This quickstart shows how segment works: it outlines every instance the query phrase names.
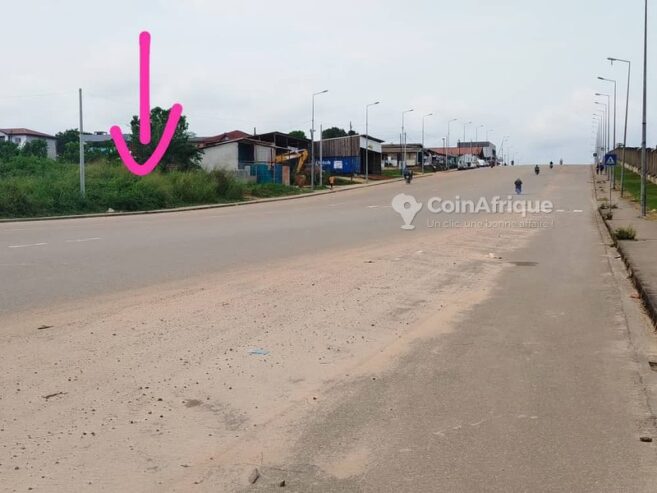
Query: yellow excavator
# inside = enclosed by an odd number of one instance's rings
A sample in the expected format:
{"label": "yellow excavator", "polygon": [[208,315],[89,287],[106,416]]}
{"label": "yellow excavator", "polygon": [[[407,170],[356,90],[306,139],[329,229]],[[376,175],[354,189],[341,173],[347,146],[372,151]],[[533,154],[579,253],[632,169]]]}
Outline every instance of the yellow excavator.
{"label": "yellow excavator", "polygon": [[298,159],[296,170],[297,174],[301,173],[303,169],[308,158],[308,154],[309,154],[307,150],[300,150],[298,151],[293,151],[283,154],[281,154],[275,157],[275,163],[280,164],[296,159]]}
{"label": "yellow excavator", "polygon": [[297,151],[292,151],[276,156],[274,162],[277,164],[285,163],[297,159],[297,163],[295,171],[295,183],[301,187],[305,185],[306,178],[304,172],[305,165],[308,160],[309,154],[308,150],[301,150]]}

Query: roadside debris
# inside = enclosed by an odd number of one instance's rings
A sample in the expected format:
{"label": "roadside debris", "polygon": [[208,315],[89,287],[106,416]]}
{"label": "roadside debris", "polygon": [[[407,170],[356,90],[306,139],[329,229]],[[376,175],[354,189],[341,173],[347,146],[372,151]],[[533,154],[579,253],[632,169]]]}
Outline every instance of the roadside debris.
{"label": "roadside debris", "polygon": [[284,487],[286,486],[286,482],[287,481],[283,480],[277,485],[280,487]]}
{"label": "roadside debris", "polygon": [[641,438],[640,436],[640,441],[646,443],[651,443],[653,442],[653,438],[652,437],[642,436]]}
{"label": "roadside debris", "polygon": [[248,354],[253,355],[260,355],[265,356],[271,353],[270,352],[270,351],[260,348],[256,348],[248,351]]}
{"label": "roadside debris", "polygon": [[54,327],[51,325],[42,325],[38,327],[37,326],[37,330],[43,330],[48,329]]}
{"label": "roadside debris", "polygon": [[248,478],[249,483],[251,484],[255,484],[255,483],[258,479],[260,476],[260,474],[257,468],[254,468],[252,472],[250,474]]}
{"label": "roadside debris", "polygon": [[68,394],[65,392],[60,392],[62,391],[58,392],[43,396],[44,399],[47,400],[58,396]]}

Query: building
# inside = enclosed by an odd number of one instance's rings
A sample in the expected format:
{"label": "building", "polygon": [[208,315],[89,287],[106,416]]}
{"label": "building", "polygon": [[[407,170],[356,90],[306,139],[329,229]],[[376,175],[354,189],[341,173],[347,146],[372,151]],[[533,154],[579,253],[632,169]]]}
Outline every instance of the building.
{"label": "building", "polygon": [[346,175],[359,174],[365,175],[366,161],[368,166],[368,174],[379,176],[382,172],[382,146],[383,140],[368,135],[352,135],[342,137],[323,139],[315,143],[315,157],[318,161],[321,156],[322,169],[329,173]]}
{"label": "building", "polygon": [[[407,167],[421,166],[422,162],[422,157],[424,153],[424,147],[420,144],[409,143],[404,146],[397,144],[384,144],[382,148],[384,167],[391,167],[400,168],[405,161]],[[405,159],[401,158],[405,147]]]}
{"label": "building", "polygon": [[281,132],[276,131],[267,133],[257,134],[253,136],[256,139],[263,142],[267,142],[273,144],[278,150],[280,154],[289,151],[306,150],[310,151],[310,140],[305,138],[297,137]]}
{"label": "building", "polygon": [[291,170],[289,164],[276,163],[276,156],[289,150],[285,148],[279,148],[272,143],[259,140],[255,137],[239,130],[235,130],[212,137],[193,138],[192,142],[201,150],[201,167],[209,171],[216,170],[223,170],[231,172],[237,177],[245,181],[261,183],[278,183],[289,185],[291,180]]}
{"label": "building", "polygon": [[3,129],[0,129],[0,142],[5,141],[12,142],[21,148],[28,142],[36,140],[42,140],[46,142],[47,148],[47,157],[51,159],[56,159],[57,155],[56,148],[56,139],[54,136],[32,130],[25,128],[7,128]]}
{"label": "building", "polygon": [[241,131],[233,131],[211,137],[196,138],[192,140],[202,152],[201,166],[207,170],[221,169],[231,171],[243,170],[248,165],[273,163],[276,155],[276,148],[273,144],[260,141]]}
{"label": "building", "polygon": [[477,156],[477,158],[490,162],[497,159],[496,147],[493,143],[486,141],[480,141],[476,142],[459,142],[458,147],[462,154],[471,154]]}
{"label": "building", "polygon": [[457,147],[435,147],[431,149],[444,159],[446,155],[449,163],[464,156],[473,156],[474,158],[483,160],[489,163],[496,161],[497,157],[496,146],[489,142],[460,142]]}

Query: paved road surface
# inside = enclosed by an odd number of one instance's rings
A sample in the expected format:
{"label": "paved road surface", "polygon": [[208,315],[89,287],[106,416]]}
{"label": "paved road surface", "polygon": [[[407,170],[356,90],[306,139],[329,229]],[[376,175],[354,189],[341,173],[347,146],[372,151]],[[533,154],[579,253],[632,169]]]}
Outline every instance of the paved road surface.
{"label": "paved road surface", "polygon": [[[287,481],[286,491],[446,491],[587,491],[594,492],[657,491],[656,444],[640,442],[640,436],[657,436],[649,395],[657,383],[635,352],[632,333],[650,331],[596,223],[588,167],[560,167],[534,178],[532,169],[488,169],[451,174],[313,198],[228,209],[149,216],[0,224],[0,326],[8,377],[0,401],[0,440],[0,482],[20,492],[33,484],[51,492],[85,486],[93,490],[261,491]],[[414,232],[402,232],[400,218],[389,207],[392,195],[411,191],[421,202],[432,196],[473,198],[508,194],[517,175],[523,177],[527,199],[553,200],[556,209],[541,228],[523,228],[517,215],[502,217],[512,222],[495,228],[428,228],[433,216],[423,209]],[[225,272],[228,285],[185,314],[186,326],[172,320],[186,305],[171,299],[143,315],[104,313],[106,323],[72,312],[69,304],[101,303],[106,296],[214,275],[220,280]],[[245,333],[253,328],[249,344],[280,344],[262,369],[251,354],[218,369],[211,347],[235,327]],[[27,314],[66,306],[62,331],[23,332],[23,325],[1,326],[18,312]],[[151,397],[138,376],[153,367],[155,395],[168,406],[160,418],[173,414],[178,422],[151,429],[149,408],[138,399]],[[230,311],[229,291],[248,301],[210,332],[203,332],[224,305]],[[123,342],[116,327],[161,322],[148,337],[130,333]],[[101,423],[88,420],[87,408],[109,406],[113,417]],[[51,389],[67,391],[44,402],[43,372],[50,373]],[[262,276],[235,281],[228,273],[247,267]],[[447,215],[452,221],[496,220],[495,215]],[[261,477],[251,486],[245,480],[255,466]],[[125,354],[150,365],[125,366]],[[92,428],[105,439],[99,444],[86,434]],[[238,364],[242,380],[225,378]],[[41,374],[22,382],[26,367]],[[189,400],[189,388],[209,401]],[[52,362],[69,366],[59,375]],[[78,387],[65,387],[74,373]],[[347,338],[342,344],[327,338],[337,335]],[[268,333],[278,326],[285,339]],[[277,306],[287,304],[287,312],[276,315]],[[54,354],[70,351],[70,362]],[[141,387],[122,396],[123,387]],[[256,319],[262,316],[270,321],[261,327]],[[117,369],[103,369],[118,358]],[[221,381],[207,375],[224,372]],[[57,465],[47,462],[59,452]]]}

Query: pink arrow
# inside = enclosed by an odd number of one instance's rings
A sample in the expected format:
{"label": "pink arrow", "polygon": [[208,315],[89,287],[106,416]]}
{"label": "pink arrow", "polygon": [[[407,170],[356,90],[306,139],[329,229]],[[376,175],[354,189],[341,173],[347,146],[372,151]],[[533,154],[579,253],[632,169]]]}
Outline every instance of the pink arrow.
{"label": "pink arrow", "polygon": [[[120,126],[111,126],[110,133],[119,154],[125,166],[135,175],[144,176],[152,172],[164,155],[171,142],[183,110],[182,105],[177,103],[172,106],[161,138],[152,154],[145,163],[141,165],[134,160],[124,139]],[[139,139],[141,144],[148,145],[151,141],[150,102],[150,34],[144,30],[139,36],[140,48],[140,131]]]}

